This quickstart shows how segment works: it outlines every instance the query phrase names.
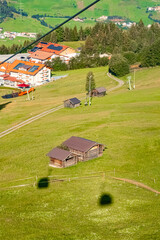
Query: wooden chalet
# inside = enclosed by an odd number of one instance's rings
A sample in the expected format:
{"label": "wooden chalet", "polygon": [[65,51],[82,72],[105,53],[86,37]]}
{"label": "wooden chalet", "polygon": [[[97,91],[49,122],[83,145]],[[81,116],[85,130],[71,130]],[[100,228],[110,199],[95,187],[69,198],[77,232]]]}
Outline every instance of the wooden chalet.
{"label": "wooden chalet", "polygon": [[81,101],[79,99],[75,98],[70,98],[72,99],[65,100],[64,103],[64,107],[73,108],[80,106]]}
{"label": "wooden chalet", "polygon": [[103,155],[104,145],[90,140],[78,137],[73,136],[67,140],[62,144],[67,147],[68,147],[69,151],[74,154],[77,155],[78,159],[76,160],[81,161],[85,161],[102,156]]}
{"label": "wooden chalet", "polygon": [[99,97],[107,95],[106,94],[106,90],[107,92],[106,88],[102,87],[98,87],[98,88],[92,90],[91,95],[92,97],[97,96]]}
{"label": "wooden chalet", "polygon": [[50,164],[49,164],[51,167],[55,167],[62,168],[71,166],[77,164],[77,156],[70,152],[59,148],[55,148],[51,150],[47,155],[49,158],[50,156]]}

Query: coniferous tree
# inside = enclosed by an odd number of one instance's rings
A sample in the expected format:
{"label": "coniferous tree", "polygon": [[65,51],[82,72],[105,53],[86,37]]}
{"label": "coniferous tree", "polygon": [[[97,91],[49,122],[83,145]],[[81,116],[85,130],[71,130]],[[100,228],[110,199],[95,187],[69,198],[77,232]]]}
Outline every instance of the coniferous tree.
{"label": "coniferous tree", "polygon": [[85,88],[88,94],[90,90],[91,92],[94,88],[95,90],[96,84],[95,83],[94,76],[93,72],[88,72],[86,79],[86,84]]}
{"label": "coniferous tree", "polygon": [[94,43],[93,39],[89,36],[88,36],[85,42],[85,52],[88,54],[93,54],[94,47]]}
{"label": "coniferous tree", "polygon": [[81,25],[79,32],[79,40],[82,40],[80,41],[85,40],[85,36],[84,31]]}

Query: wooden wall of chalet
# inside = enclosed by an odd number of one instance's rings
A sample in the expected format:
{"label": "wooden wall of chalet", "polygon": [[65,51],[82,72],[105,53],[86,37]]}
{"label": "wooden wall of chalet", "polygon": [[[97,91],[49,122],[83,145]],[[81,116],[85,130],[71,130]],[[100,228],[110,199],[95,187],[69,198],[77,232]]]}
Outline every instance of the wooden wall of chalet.
{"label": "wooden wall of chalet", "polygon": [[74,157],[67,159],[63,162],[63,167],[67,167],[72,166],[77,164],[77,156],[74,156]]}
{"label": "wooden wall of chalet", "polygon": [[106,92],[101,92],[100,94],[97,90],[93,90],[92,93],[93,98],[94,96],[101,97],[105,96],[106,94]]}
{"label": "wooden wall of chalet", "polygon": [[69,158],[64,161],[59,160],[54,158],[50,158],[50,166],[64,168],[62,167],[67,167],[77,164],[77,156],[72,156],[74,157]]}
{"label": "wooden wall of chalet", "polygon": [[70,149],[70,151],[78,156],[78,161],[86,161],[91,159],[96,158],[100,156],[102,156],[104,147],[105,146],[101,145],[98,144],[92,148],[87,152],[83,152],[72,149]]}
{"label": "wooden wall of chalet", "polygon": [[62,161],[54,158],[50,158],[50,166],[61,167],[63,167],[63,164],[62,166],[63,162]]}
{"label": "wooden wall of chalet", "polygon": [[76,104],[73,105],[69,100],[66,100],[64,103],[64,107],[73,108],[81,106],[80,105],[80,103]]}

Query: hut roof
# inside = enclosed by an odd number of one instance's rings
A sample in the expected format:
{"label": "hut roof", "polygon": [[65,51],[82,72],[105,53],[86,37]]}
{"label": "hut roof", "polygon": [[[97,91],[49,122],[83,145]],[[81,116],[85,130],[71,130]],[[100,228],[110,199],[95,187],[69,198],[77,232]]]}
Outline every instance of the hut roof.
{"label": "hut roof", "polygon": [[55,148],[53,149],[46,155],[52,158],[55,158],[59,160],[63,161],[68,157],[71,155],[72,155],[72,153],[68,151],[58,148]]}
{"label": "hut roof", "polygon": [[67,140],[62,144],[66,146],[69,148],[71,148],[82,152],[86,152],[91,148],[97,144],[98,143],[84,138],[72,136],[72,137]]}
{"label": "hut roof", "polygon": [[102,87],[100,87],[96,88],[96,89],[98,93],[102,93],[107,91],[106,88]]}
{"label": "hut roof", "polygon": [[73,105],[78,104],[81,102],[81,101],[75,97],[74,98],[68,99],[63,102],[70,101]]}

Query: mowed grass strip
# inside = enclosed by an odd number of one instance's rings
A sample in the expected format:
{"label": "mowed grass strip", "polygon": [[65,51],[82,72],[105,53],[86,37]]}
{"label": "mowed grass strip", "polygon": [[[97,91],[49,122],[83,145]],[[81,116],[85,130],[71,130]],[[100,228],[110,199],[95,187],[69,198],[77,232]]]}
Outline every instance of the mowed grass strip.
{"label": "mowed grass strip", "polygon": [[[80,239],[101,239],[159,239],[159,225],[160,219],[159,197],[153,193],[129,184],[110,179],[111,176],[134,179],[160,191],[159,171],[160,147],[160,110],[160,91],[157,84],[159,68],[155,68],[136,73],[136,87],[135,91],[129,91],[126,86],[102,98],[94,98],[91,106],[84,106],[74,109],[63,109],[47,116],[1,139],[1,160],[0,164],[1,176],[1,186],[9,187],[12,183],[5,183],[10,180],[32,177],[42,178],[51,175],[53,179],[66,179],[67,181],[53,183],[46,189],[38,189],[34,187],[27,187],[1,191],[1,235],[3,239],[56,239],[61,240]],[[105,144],[107,148],[102,157],[64,169],[48,169],[49,158],[45,155],[53,148],[57,146],[72,135],[83,137]],[[40,91],[44,91],[43,100],[39,98],[39,110],[43,107],[43,103],[47,106],[61,98],[60,93],[65,98],[69,96],[69,88],[72,96],[76,93],[80,92],[79,96],[83,96],[84,92],[85,75],[88,69],[75,71],[67,78],[56,82],[57,90],[52,100],[52,84],[40,87]],[[103,193],[109,193],[113,199],[113,204],[103,207],[99,205],[99,199]],[[96,86],[106,86],[102,67],[95,74],[102,72]],[[11,110],[14,121],[18,118],[13,113],[15,106]],[[35,179],[26,180],[26,183],[35,183]],[[5,111],[13,105],[8,105],[1,112]],[[85,176],[92,176],[86,180],[81,178]],[[92,178],[95,174],[99,177]],[[105,172],[105,177],[101,172]]]}

